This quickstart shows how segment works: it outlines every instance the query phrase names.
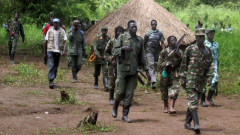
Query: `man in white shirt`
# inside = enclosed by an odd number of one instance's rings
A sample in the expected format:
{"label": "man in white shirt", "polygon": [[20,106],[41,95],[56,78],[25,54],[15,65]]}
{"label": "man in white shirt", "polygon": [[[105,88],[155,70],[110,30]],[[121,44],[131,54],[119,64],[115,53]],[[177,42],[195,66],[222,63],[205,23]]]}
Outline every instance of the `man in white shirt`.
{"label": "man in white shirt", "polygon": [[46,42],[44,46],[44,58],[46,58],[47,56],[48,62],[48,67],[49,71],[48,75],[49,83],[49,88],[53,89],[55,85],[54,86],[54,82],[53,82],[56,77],[60,59],[61,56],[65,55],[66,43],[67,38],[66,35],[65,31],[61,28],[59,26],[59,19],[55,18],[54,20],[53,18],[53,23],[54,27],[49,29],[45,37]]}

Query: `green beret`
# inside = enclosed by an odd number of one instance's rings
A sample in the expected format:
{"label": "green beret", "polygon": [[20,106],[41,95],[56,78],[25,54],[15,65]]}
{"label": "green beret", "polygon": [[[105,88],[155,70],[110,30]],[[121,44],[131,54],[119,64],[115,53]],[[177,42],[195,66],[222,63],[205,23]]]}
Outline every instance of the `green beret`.
{"label": "green beret", "polygon": [[211,32],[214,32],[215,34],[215,30],[211,29],[208,29],[204,32],[207,34]]}
{"label": "green beret", "polygon": [[103,30],[108,30],[108,27],[104,26],[100,29]]}

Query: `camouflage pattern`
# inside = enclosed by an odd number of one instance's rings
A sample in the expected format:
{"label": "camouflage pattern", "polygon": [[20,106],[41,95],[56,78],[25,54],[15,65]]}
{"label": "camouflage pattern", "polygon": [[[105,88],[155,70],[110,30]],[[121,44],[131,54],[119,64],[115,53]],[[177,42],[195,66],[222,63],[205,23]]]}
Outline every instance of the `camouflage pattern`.
{"label": "camouflage pattern", "polygon": [[[105,39],[101,36],[103,35],[97,35],[95,38],[93,45],[94,51],[96,55],[96,58],[94,59],[95,69],[94,76],[99,76],[100,74],[100,70],[99,65],[101,65],[100,68],[102,65],[102,69],[104,77],[107,77],[108,75],[108,68],[107,63],[104,57],[104,53],[105,53],[106,46],[108,42],[111,39],[108,35]],[[100,59],[98,58],[99,54],[102,58]]]}
{"label": "camouflage pattern", "polygon": [[[149,69],[146,59],[145,54],[143,43],[143,39],[141,37],[137,36],[136,38],[132,38],[129,32],[125,32],[125,33],[119,36],[117,42],[114,47],[113,50],[113,55],[114,57],[118,57],[117,70],[117,78],[115,83],[117,88],[115,102],[120,102],[123,98],[123,105],[125,106],[132,105],[132,103],[134,92],[135,87],[136,89],[137,83],[137,75],[139,67],[142,67],[144,71],[148,71]],[[129,46],[133,48],[133,52],[126,52],[121,50],[122,45],[123,46]]]}
{"label": "camouflage pattern", "polygon": [[[218,60],[219,56],[218,43],[214,42],[212,43],[207,40],[205,40],[205,46],[209,47],[211,49],[213,61],[214,63],[214,73],[215,73],[213,78],[212,81],[212,82],[209,89],[210,90],[215,91],[213,90],[217,89],[218,85],[218,67],[219,63],[218,63],[219,61]],[[204,94],[206,91],[206,86],[203,91]]]}
{"label": "camouflage pattern", "polygon": [[199,49],[196,43],[186,48],[186,49],[183,56],[182,62],[180,68],[180,73],[181,81],[186,81],[186,88],[182,88],[186,90],[187,90],[188,104],[190,110],[198,109],[198,102],[201,94],[208,78],[210,81],[214,75],[214,64],[213,62],[211,50],[207,47],[205,45],[205,53],[201,54]]}
{"label": "camouflage pattern", "polygon": [[91,23],[84,23],[85,29],[87,32],[88,28],[89,30],[92,25]]}
{"label": "camouflage pattern", "polygon": [[[178,50],[177,55],[174,51],[176,50],[173,50],[174,54],[173,53],[170,57],[169,55],[172,51],[168,48],[165,49],[167,50],[162,50],[160,53],[159,61],[158,64],[161,71],[164,70],[166,70],[168,75],[165,79],[161,74],[160,81],[160,87],[162,95],[162,100],[168,100],[168,96],[170,98],[177,99],[178,95],[179,87],[180,87],[179,82],[179,78],[180,78],[179,74],[179,70],[183,54],[184,53],[180,50]],[[173,66],[167,66],[167,63],[169,62],[173,63]],[[166,58],[166,57],[169,57],[167,61]]]}
{"label": "camouflage pattern", "polygon": [[17,42],[19,38],[19,33],[20,33],[23,40],[25,39],[24,30],[22,24],[19,20],[16,22],[15,23],[15,19],[11,19],[6,23],[6,27],[10,29],[10,30],[14,32],[14,35],[12,36],[10,36],[10,32],[8,32],[8,36],[9,44],[8,42],[9,48],[10,51],[11,49],[11,54],[15,54],[15,51],[17,46]]}
{"label": "camouflage pattern", "polygon": [[[110,90],[114,90],[115,86],[115,82],[117,74],[117,66],[112,65],[111,63],[114,59],[117,63],[116,58],[113,58],[112,53],[113,47],[114,47],[116,42],[118,41],[115,38],[110,40],[109,41],[107,44],[104,55],[105,60],[108,62],[108,67],[109,83],[109,88]],[[113,70],[114,68],[114,72]]]}
{"label": "camouflage pattern", "polygon": [[83,65],[83,62],[82,57],[83,53],[86,49],[85,43],[84,36],[81,31],[74,31],[70,30],[68,33],[69,46],[68,49],[68,59],[67,57],[70,67],[71,65],[72,71],[78,71],[80,70],[82,65]]}
{"label": "camouflage pattern", "polygon": [[194,110],[198,110],[199,105],[199,101],[201,93],[202,92],[199,92],[194,89],[186,89],[187,93],[187,95],[188,107],[190,111]]}

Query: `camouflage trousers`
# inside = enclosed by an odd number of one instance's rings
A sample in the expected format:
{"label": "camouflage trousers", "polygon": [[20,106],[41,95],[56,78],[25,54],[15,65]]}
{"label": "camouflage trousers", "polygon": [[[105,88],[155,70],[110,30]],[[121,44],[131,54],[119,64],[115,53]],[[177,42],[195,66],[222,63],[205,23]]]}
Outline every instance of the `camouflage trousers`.
{"label": "camouflage trousers", "polygon": [[199,101],[201,94],[201,92],[199,92],[194,89],[188,88],[187,90],[186,88],[187,94],[187,98],[188,106],[191,112],[193,110],[198,110],[199,106]]}
{"label": "camouflage trousers", "polygon": [[123,100],[123,105],[126,106],[132,105],[133,95],[134,97],[134,91],[136,88],[138,82],[137,81],[138,74],[137,73],[134,75],[127,75],[119,74],[117,75],[116,84],[117,89],[116,91],[116,95],[115,102],[121,102],[119,101]]}
{"label": "camouflage trousers", "polygon": [[160,87],[162,95],[162,100],[168,100],[168,97],[173,99],[177,99],[180,85],[179,84],[179,78],[170,78],[172,77],[163,78],[161,75],[160,83]]}
{"label": "camouflage trousers", "polygon": [[[218,87],[218,83],[217,82],[215,83],[211,83],[210,88],[209,86],[209,90],[213,91],[217,89]],[[201,93],[206,93],[207,89],[206,88],[206,84],[207,84],[206,82],[204,89],[203,87],[203,92]]]}
{"label": "camouflage trousers", "polygon": [[[110,90],[114,90],[115,86],[115,84],[117,73],[117,67],[116,66],[112,66],[110,63],[108,68],[109,82],[109,88]],[[115,73],[113,70],[114,67]]]}
{"label": "camouflage trousers", "polygon": [[10,37],[8,44],[9,48],[9,54],[15,54],[16,46],[17,48],[18,37]]}
{"label": "camouflage trousers", "polygon": [[73,55],[68,55],[67,58],[70,66],[72,70],[72,71],[77,72],[80,70],[82,65],[83,65],[83,61],[81,56]]}
{"label": "camouflage trousers", "polygon": [[94,76],[97,77],[95,76],[100,76],[101,70],[101,66],[102,68],[103,77],[108,77],[108,68],[107,64],[94,64]]}

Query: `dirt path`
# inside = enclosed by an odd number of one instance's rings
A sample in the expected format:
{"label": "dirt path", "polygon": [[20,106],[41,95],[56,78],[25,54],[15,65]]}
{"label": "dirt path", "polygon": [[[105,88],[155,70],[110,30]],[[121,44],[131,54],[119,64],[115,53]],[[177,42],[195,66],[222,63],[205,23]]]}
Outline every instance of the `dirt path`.
{"label": "dirt path", "polygon": [[[157,92],[150,91],[150,94],[144,94],[144,90],[138,89],[135,91],[134,102],[130,110],[129,117],[134,123],[129,124],[121,121],[122,112],[122,107],[119,107],[118,116],[116,119],[112,118],[111,113],[112,106],[109,105],[108,99],[109,93],[103,91],[101,79],[99,83],[100,89],[96,90],[93,89],[93,67],[86,65],[83,66],[78,77],[78,81],[75,85],[71,83],[71,70],[66,68],[66,59],[62,58],[60,65],[60,68],[65,71],[66,77],[69,81],[61,83],[57,82],[56,83],[57,88],[53,89],[54,90],[49,89],[47,84],[37,84],[34,86],[18,87],[5,84],[4,79],[0,79],[0,134],[16,135],[39,134],[85,134],[92,134],[90,131],[86,132],[82,132],[74,128],[83,117],[90,113],[85,111],[90,107],[95,110],[99,110],[99,114],[98,121],[105,125],[115,125],[117,131],[107,132],[102,132],[98,131],[94,134],[104,134],[108,135],[113,134],[151,135],[168,134],[181,134],[191,135],[195,133],[184,129],[185,115],[187,106],[187,102],[185,92],[181,91],[179,98],[176,103],[177,114],[171,115],[163,113],[163,104],[160,98],[162,96]],[[224,97],[220,95],[214,100],[216,105],[205,108],[200,107],[199,112],[200,120],[201,134],[208,135],[235,134],[239,134],[240,130],[240,109],[239,105],[240,99],[231,99],[231,97]],[[60,90],[71,90],[69,89],[75,90],[78,94],[77,100],[83,103],[83,105],[73,105],[51,104],[56,98],[60,98]],[[17,54],[16,65],[26,57],[27,64],[34,63],[34,67],[38,69],[43,69],[46,73],[48,68],[43,65],[43,61],[41,57],[36,57],[24,54]],[[8,59],[8,54],[0,54],[0,77],[3,78],[16,72],[12,70],[12,66]],[[48,115],[44,113],[48,111]]]}

